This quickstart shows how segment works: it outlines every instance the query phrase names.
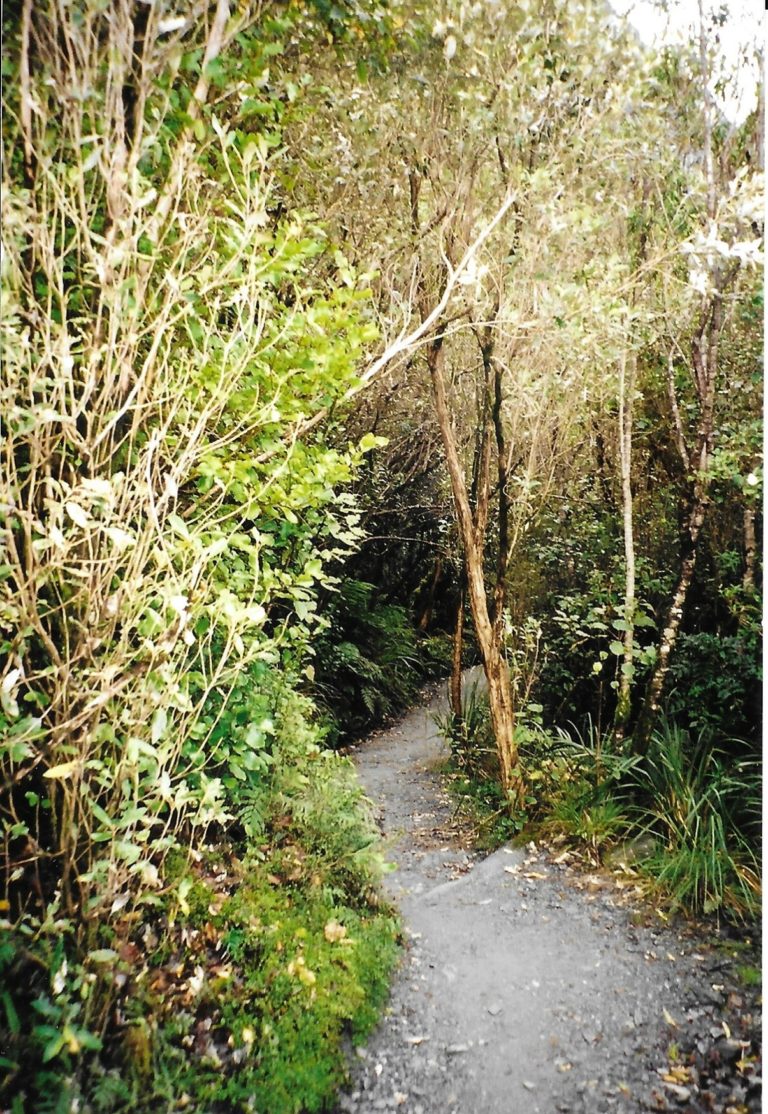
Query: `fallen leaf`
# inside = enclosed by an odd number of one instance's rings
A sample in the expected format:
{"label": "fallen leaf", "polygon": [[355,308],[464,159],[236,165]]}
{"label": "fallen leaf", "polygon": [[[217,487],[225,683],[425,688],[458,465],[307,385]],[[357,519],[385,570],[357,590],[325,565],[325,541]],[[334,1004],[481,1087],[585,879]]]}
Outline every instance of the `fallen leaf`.
{"label": "fallen leaf", "polygon": [[324,926],[324,935],[326,940],[331,943],[336,943],[342,940],[346,937],[347,933],[346,927],[335,920],[331,920]]}
{"label": "fallen leaf", "polygon": [[673,1028],[679,1028],[679,1025],[666,1008],[663,1008],[662,1011],[664,1019],[667,1024]]}
{"label": "fallen leaf", "polygon": [[664,1081],[677,1084],[685,1084],[691,1081],[691,1074],[690,1069],[681,1065],[672,1068],[666,1073],[663,1076]]}

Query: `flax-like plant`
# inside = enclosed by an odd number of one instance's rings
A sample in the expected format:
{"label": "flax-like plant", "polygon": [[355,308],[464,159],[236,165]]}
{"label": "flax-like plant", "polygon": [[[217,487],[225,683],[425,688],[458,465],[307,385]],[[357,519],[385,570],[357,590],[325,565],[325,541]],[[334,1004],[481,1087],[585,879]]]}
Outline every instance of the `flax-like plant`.
{"label": "flax-like plant", "polygon": [[748,832],[749,824],[757,832],[760,812],[759,771],[754,762],[733,760],[715,746],[703,735],[692,741],[686,732],[670,724],[666,724],[655,734],[645,763],[635,768],[637,783],[647,802],[640,810],[644,828],[660,839],[656,849],[644,862],[644,866],[671,895],[676,905],[711,913],[725,906],[735,915],[754,915],[760,904],[760,870],[757,849]]}

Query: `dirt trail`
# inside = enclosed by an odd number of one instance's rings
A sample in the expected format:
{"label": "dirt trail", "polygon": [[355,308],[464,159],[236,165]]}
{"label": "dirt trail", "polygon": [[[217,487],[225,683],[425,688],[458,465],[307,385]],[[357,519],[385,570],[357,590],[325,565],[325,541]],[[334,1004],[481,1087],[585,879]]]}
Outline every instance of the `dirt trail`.
{"label": "dirt trail", "polygon": [[386,1016],[366,1048],[357,1050],[350,1088],[340,1097],[338,1111],[366,1114],[391,1109],[413,1114],[541,1114],[655,1110],[726,1111],[730,1102],[739,1113],[760,1109],[759,1088],[738,1077],[728,1096],[701,1091],[706,1081],[694,1072],[663,1081],[669,1043],[728,1037],[721,1026],[735,992],[722,951],[666,928],[638,924],[609,877],[581,874],[543,849],[503,849],[477,862],[452,822],[452,805],[437,769],[445,749],[431,718],[442,702],[434,696],[392,728],[365,741],[353,754],[364,788],[374,804],[395,870],[387,885],[403,914],[407,945]]}

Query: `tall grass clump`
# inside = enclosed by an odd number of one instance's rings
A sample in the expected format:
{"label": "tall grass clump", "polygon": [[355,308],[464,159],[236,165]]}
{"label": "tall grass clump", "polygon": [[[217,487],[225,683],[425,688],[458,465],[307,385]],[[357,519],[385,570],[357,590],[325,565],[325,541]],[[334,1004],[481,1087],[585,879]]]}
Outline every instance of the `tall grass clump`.
{"label": "tall grass clump", "polygon": [[476,687],[469,691],[460,720],[449,714],[438,718],[438,726],[450,746],[454,788],[473,816],[483,846],[494,846],[517,833],[563,836],[587,853],[593,862],[608,861],[617,854],[645,876],[674,909],[750,920],[760,912],[760,851],[761,779],[757,762],[735,757],[745,749],[739,740],[714,739],[709,731],[694,736],[672,723],[663,720],[645,757],[632,753],[631,739],[616,741],[611,732],[602,732],[588,718],[583,728],[546,730],[522,709],[518,721],[518,743],[528,785],[525,814],[510,818],[501,797],[487,703]]}
{"label": "tall grass clump", "polygon": [[759,768],[754,761],[733,758],[704,731],[696,738],[673,724],[664,723],[654,735],[645,762],[635,770],[635,787],[638,799],[637,824],[656,839],[656,850],[642,862],[643,867],[669,894],[674,905],[704,913],[726,911],[737,916],[752,917],[758,913],[760,897],[760,872],[759,853],[761,798]]}
{"label": "tall grass clump", "polygon": [[521,748],[531,766],[536,798],[530,817],[545,830],[565,835],[584,845],[595,859],[600,860],[606,850],[626,833],[630,823],[630,796],[626,787],[627,778],[637,761],[588,718],[581,730],[572,724],[568,730],[557,728],[552,731],[535,730],[530,732]]}

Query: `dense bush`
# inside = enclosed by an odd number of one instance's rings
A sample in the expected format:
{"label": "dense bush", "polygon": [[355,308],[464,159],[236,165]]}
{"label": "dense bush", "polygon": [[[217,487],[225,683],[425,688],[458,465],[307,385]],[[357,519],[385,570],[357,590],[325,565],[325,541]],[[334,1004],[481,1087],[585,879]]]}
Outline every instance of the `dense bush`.
{"label": "dense bush", "polygon": [[328,712],[332,740],[342,741],[359,736],[376,724],[406,710],[420,687],[426,680],[447,674],[450,668],[450,641],[444,636],[423,636],[416,631],[412,618],[404,606],[380,601],[375,585],[347,577],[323,609],[326,626],[317,641],[314,668],[316,691],[322,707]]}
{"label": "dense bush", "polygon": [[[194,1077],[206,1059],[194,1026],[213,1021],[201,980],[224,979],[234,1012],[245,1010],[251,981],[253,1023],[282,1025],[271,985],[282,980],[293,1029],[300,1015],[291,987],[311,995],[298,975],[281,969],[285,940],[263,973],[264,942],[281,922],[347,922],[361,955],[322,984],[331,1021],[306,1022],[319,1066],[304,1084],[300,1029],[273,1060],[253,1053],[261,1094],[283,1095],[282,1108],[317,1105],[339,1075],[339,1033],[379,994],[393,930],[370,903],[378,866],[349,768],[325,752],[313,710],[297,695],[317,625],[317,588],[362,537],[351,481],[375,437],[337,448],[301,434],[354,384],[367,346],[376,337],[367,290],[310,212],[286,211],[278,193],[281,175],[290,172],[281,140],[286,113],[300,110],[300,86],[275,60],[302,47],[293,18],[247,5],[211,5],[206,18],[180,20],[161,5],[87,2],[34,4],[8,16],[4,39],[2,330],[0,513],[4,549],[0,577],[0,731],[3,949],[3,1106],[20,1109],[112,1108],[148,1096],[167,1102],[197,1085],[185,1074],[182,1087],[163,1049],[176,1048]],[[239,955],[252,967],[216,977],[244,906],[219,908],[215,879],[230,857],[247,864],[254,937]],[[175,999],[174,978],[191,980],[172,1037],[161,1001]],[[207,887],[216,910],[195,923],[189,898]],[[211,1085],[199,1100],[208,1110],[227,1097]],[[170,948],[178,960],[160,976],[155,965]],[[127,1069],[127,1092],[111,1073],[112,1063]],[[290,856],[310,869],[276,870]]]}
{"label": "dense bush", "polygon": [[350,1035],[359,1040],[376,1019],[396,952],[397,922],[376,895],[383,866],[375,832],[349,761],[322,748],[311,704],[275,674],[262,678],[257,698],[229,709],[235,719],[262,723],[264,763],[240,776],[242,749],[228,740],[218,751],[232,819],[229,833],[209,831],[209,843],[167,853],[154,880],[152,900],[137,916],[124,907],[113,911],[83,951],[79,924],[54,902],[47,905],[44,918],[26,916],[8,926],[0,953],[3,982],[3,1097],[12,1110],[64,1111],[84,1102],[94,1111],[152,1110],[187,1093],[197,1109],[246,1109],[252,1096],[276,1114],[324,1109],[345,1073],[344,1043]]}
{"label": "dense bush", "polygon": [[758,630],[720,635],[703,631],[681,636],[678,652],[670,670],[671,680],[668,707],[670,716],[696,732],[706,730],[738,736],[757,741],[761,719],[762,674]]}

